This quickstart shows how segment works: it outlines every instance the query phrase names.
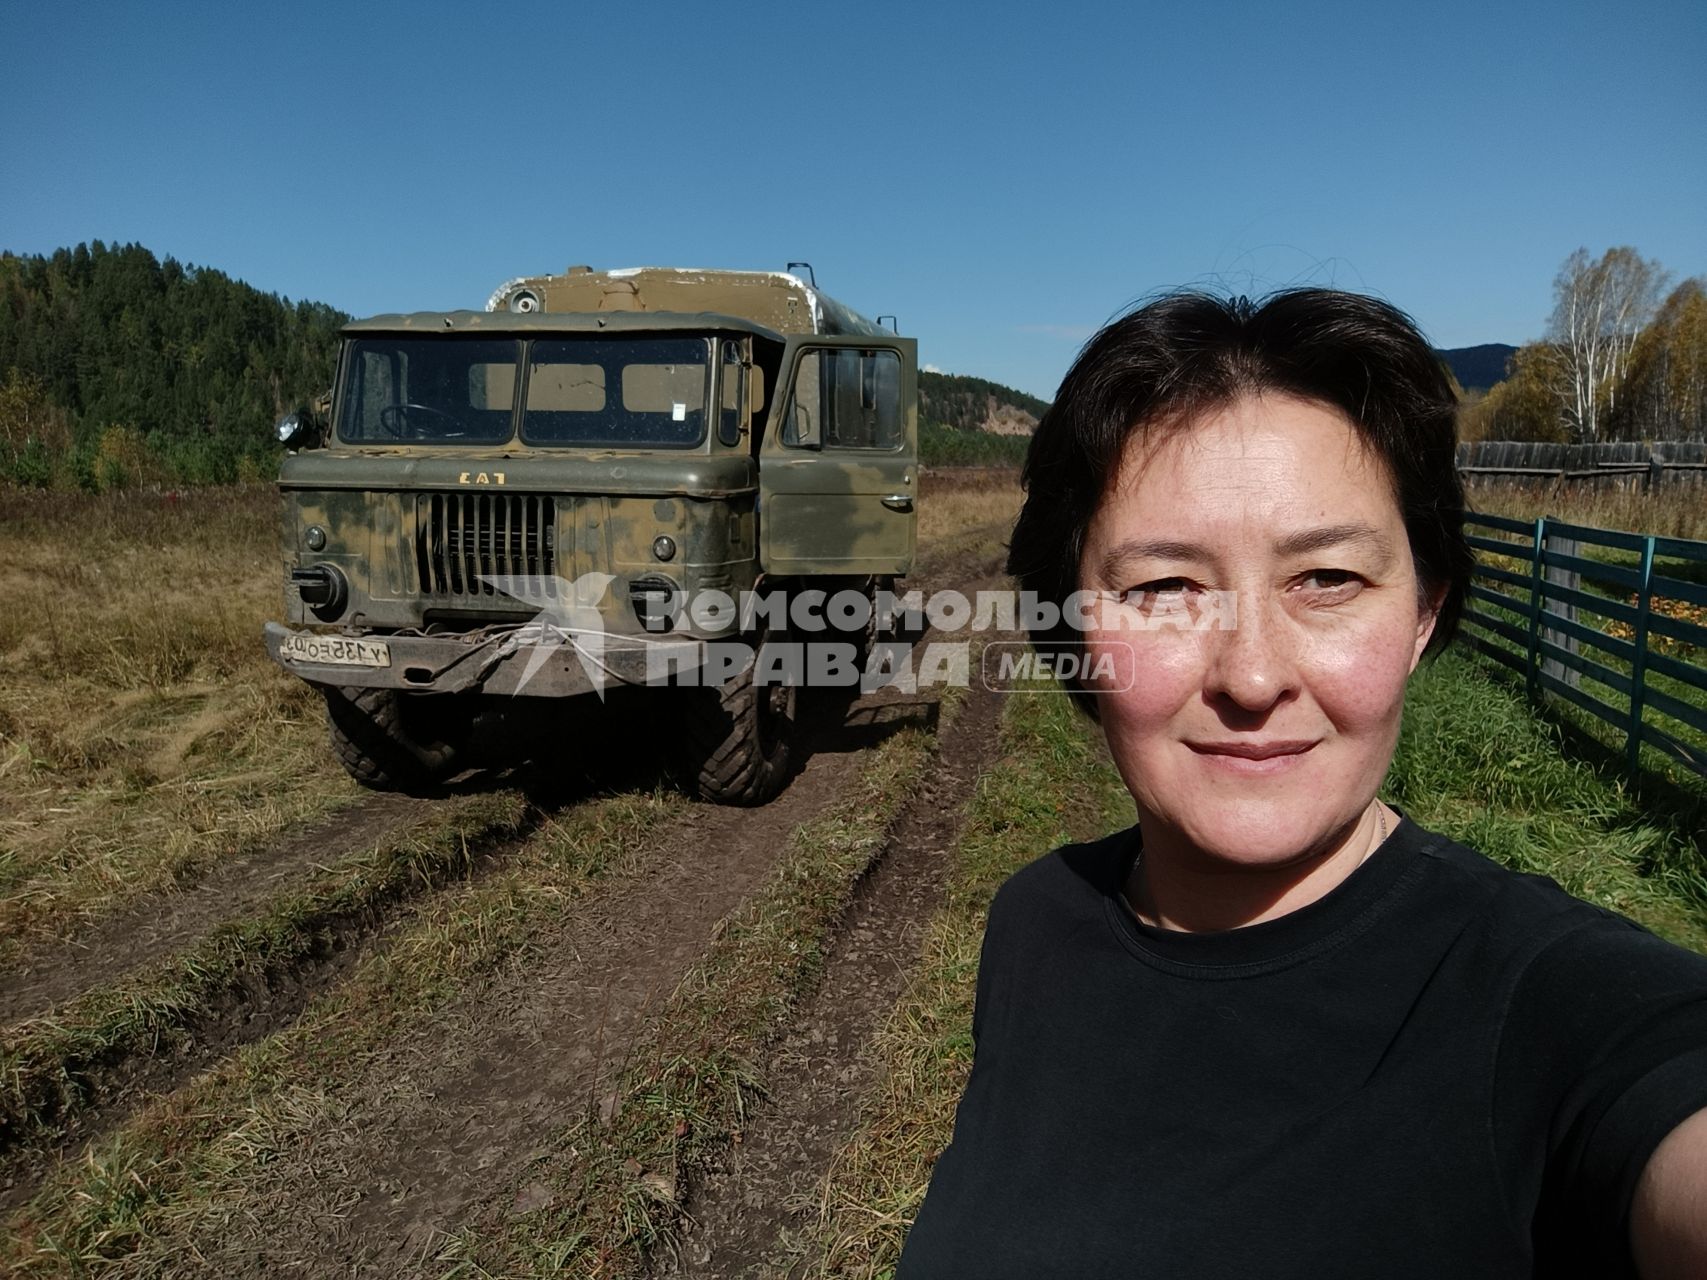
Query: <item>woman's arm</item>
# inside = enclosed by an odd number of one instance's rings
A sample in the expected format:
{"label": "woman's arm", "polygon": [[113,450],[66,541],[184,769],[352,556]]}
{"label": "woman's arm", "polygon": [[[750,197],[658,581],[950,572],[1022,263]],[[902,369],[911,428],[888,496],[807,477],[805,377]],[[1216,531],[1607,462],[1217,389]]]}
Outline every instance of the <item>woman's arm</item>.
{"label": "woman's arm", "polygon": [[1707,1275],[1707,1110],[1699,1111],[1676,1127],[1655,1150],[1639,1180],[1631,1211],[1630,1230],[1632,1254],[1641,1280],[1696,1280]]}

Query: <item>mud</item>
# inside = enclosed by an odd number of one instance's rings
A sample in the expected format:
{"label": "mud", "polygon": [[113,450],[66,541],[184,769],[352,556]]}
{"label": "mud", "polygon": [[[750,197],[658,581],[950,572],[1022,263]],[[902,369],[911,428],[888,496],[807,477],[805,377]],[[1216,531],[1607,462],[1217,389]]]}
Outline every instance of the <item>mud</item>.
{"label": "mud", "polygon": [[[271,1189],[218,1239],[195,1242],[217,1272],[234,1276],[271,1275],[290,1267],[306,1274],[397,1275],[415,1270],[473,1202],[517,1169],[557,1130],[587,1114],[648,1020],[709,945],[722,921],[741,906],[775,864],[790,832],[834,802],[850,764],[849,754],[869,744],[865,730],[843,731],[844,719],[822,731],[807,766],[780,798],[755,811],[695,805],[654,838],[631,872],[573,910],[557,935],[541,941],[544,960],[513,971],[465,997],[369,1063],[357,1084],[338,1098],[338,1122],[309,1132],[272,1173]],[[905,716],[888,716],[887,733],[907,722]]]}
{"label": "mud", "polygon": [[431,802],[397,795],[376,794],[364,798],[312,828],[222,864],[188,889],[152,896],[60,946],[31,954],[27,966],[0,975],[0,1027],[51,1014],[55,1007],[100,984],[148,964],[198,938],[222,921],[241,918],[317,868],[400,830],[425,815]]}
{"label": "mud", "polygon": [[764,1072],[769,1098],[754,1105],[743,1139],[726,1166],[693,1185],[686,1207],[688,1223],[671,1255],[656,1260],[654,1276],[700,1279],[784,1275],[786,1238],[814,1215],[813,1194],[835,1150],[855,1129],[858,1101],[875,1081],[877,1067],[865,1049],[903,989],[944,891],[951,857],[975,780],[996,758],[1001,695],[977,688],[946,732],[937,770],[892,829],[885,854],[863,881],[841,924],[822,979]]}

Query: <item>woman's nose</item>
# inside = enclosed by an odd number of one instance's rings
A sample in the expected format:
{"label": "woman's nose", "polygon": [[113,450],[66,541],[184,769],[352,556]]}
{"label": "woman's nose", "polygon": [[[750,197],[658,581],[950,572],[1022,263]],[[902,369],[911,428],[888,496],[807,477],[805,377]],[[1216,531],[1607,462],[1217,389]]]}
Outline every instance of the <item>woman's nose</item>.
{"label": "woman's nose", "polygon": [[1232,627],[1208,632],[1213,652],[1206,672],[1206,693],[1213,698],[1225,698],[1246,711],[1265,711],[1295,691],[1298,681],[1296,656],[1286,619],[1265,593],[1241,591],[1236,598],[1237,607]]}

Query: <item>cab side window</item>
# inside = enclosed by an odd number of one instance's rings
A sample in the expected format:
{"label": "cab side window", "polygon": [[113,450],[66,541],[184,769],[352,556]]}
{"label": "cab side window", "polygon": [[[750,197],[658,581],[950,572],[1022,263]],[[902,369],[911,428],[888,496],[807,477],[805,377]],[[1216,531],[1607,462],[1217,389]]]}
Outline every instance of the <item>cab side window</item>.
{"label": "cab side window", "polygon": [[802,354],[784,423],[783,443],[799,447],[894,451],[902,445],[901,361],[893,350],[811,349]]}
{"label": "cab side window", "polygon": [[784,445],[805,448],[820,448],[823,442],[824,391],[825,385],[823,374],[824,357],[833,354],[822,350],[809,350],[802,353],[796,368],[789,404],[784,415],[781,440]]}

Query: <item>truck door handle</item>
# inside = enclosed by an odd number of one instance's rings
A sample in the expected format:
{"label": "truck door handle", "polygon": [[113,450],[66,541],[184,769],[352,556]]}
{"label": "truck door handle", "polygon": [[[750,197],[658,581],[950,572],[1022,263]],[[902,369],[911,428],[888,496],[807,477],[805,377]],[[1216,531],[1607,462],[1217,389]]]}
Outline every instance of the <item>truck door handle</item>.
{"label": "truck door handle", "polygon": [[881,497],[881,501],[884,506],[895,511],[906,512],[912,510],[912,499],[910,495],[904,494],[894,494]]}

